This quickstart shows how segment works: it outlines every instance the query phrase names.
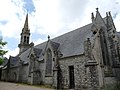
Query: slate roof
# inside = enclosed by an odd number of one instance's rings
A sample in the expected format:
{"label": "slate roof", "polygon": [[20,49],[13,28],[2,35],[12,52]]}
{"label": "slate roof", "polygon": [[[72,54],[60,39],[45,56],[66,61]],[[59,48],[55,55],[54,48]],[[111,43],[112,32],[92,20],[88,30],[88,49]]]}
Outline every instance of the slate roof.
{"label": "slate roof", "polygon": [[[59,44],[59,48],[57,49],[64,55],[61,57],[66,57],[75,55],[79,55],[84,53],[84,45],[83,47],[84,42],[86,39],[91,37],[92,35],[91,28],[92,24],[88,24],[88,25],[82,27],[67,33],[57,37],[53,39],[51,39],[51,41]],[[47,42],[45,42],[40,44],[36,46],[34,47],[37,48],[44,50],[45,46],[46,46]]]}
{"label": "slate roof", "polygon": [[57,50],[59,48],[60,44],[55,42],[51,41],[51,44],[54,50]]}
{"label": "slate roof", "polygon": [[33,49],[33,50],[37,58],[39,58],[40,55],[42,51],[42,49],[34,48]]}
{"label": "slate roof", "polygon": [[20,59],[20,60],[24,61],[29,62],[29,57],[31,50],[31,48],[29,48],[29,49],[25,51],[19,55]]}
{"label": "slate roof", "polygon": [[20,58],[18,57],[16,57],[10,56],[9,61],[10,59],[10,67],[14,67],[18,66],[20,61],[19,62]]}

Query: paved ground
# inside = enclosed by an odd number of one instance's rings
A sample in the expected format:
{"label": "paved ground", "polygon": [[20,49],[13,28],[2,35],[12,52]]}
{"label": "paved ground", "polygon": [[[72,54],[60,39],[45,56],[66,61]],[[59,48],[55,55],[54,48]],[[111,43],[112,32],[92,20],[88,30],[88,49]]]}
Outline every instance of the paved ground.
{"label": "paved ground", "polygon": [[0,81],[0,90],[53,90],[55,89],[46,88],[42,86],[33,86],[27,85],[23,84],[25,85],[21,84],[15,83],[4,82]]}

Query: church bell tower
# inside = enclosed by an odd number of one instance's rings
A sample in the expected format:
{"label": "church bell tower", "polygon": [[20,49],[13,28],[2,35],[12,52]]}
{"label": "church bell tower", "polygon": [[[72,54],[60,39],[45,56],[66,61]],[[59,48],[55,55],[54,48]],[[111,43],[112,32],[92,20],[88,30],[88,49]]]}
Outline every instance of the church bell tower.
{"label": "church bell tower", "polygon": [[30,31],[28,25],[28,15],[27,13],[25,23],[23,29],[22,30],[20,44],[18,46],[20,50],[19,49],[19,53],[21,53],[29,48],[30,46],[29,42],[30,38]]}

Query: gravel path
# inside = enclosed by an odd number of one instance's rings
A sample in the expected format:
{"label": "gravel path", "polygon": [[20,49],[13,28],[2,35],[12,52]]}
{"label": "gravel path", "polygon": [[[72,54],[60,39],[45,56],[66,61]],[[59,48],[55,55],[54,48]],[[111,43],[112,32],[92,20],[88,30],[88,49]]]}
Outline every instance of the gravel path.
{"label": "gravel path", "polygon": [[14,83],[4,82],[0,81],[0,90],[55,90],[53,89],[47,88],[36,86],[24,85],[16,83]]}

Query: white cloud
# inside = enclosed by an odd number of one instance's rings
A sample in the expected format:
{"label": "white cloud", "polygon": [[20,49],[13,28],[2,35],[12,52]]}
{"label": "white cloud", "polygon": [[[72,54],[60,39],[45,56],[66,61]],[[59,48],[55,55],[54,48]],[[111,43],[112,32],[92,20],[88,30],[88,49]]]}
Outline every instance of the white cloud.
{"label": "white cloud", "polygon": [[[20,3],[18,4],[14,2],[15,0],[12,0],[13,2],[12,2],[9,0],[3,0],[0,4],[0,9],[1,13],[0,17],[0,21],[4,20],[7,21],[7,24],[4,25],[0,24],[1,29],[0,27],[0,29],[2,32],[3,37],[18,37],[18,33],[20,33],[21,26],[23,22],[22,22],[24,18],[23,19],[24,15],[24,10],[22,6],[23,4],[23,3],[19,1],[21,0],[16,0],[17,1]],[[18,14],[19,16],[20,17],[17,16]]]}
{"label": "white cloud", "polygon": [[14,50],[11,50],[5,49],[9,51],[4,55],[4,56],[8,58],[10,57],[8,56],[16,56],[19,52],[19,48],[15,48]]}
{"label": "white cloud", "polygon": [[38,40],[34,41],[34,45],[37,45],[44,42],[45,41],[47,40],[40,39],[36,39]]}
{"label": "white cloud", "polygon": [[119,13],[114,21],[116,28],[117,26],[117,31],[119,31],[120,33],[120,15]]}
{"label": "white cloud", "polygon": [[32,24],[30,25],[31,27],[31,31],[33,31],[33,30],[40,33],[41,34],[55,34],[57,31],[59,27],[59,21],[60,17],[59,15],[58,4],[57,0],[51,0],[53,1],[45,0],[35,0],[33,1],[35,6],[36,11],[33,16],[34,17],[31,17]]}

